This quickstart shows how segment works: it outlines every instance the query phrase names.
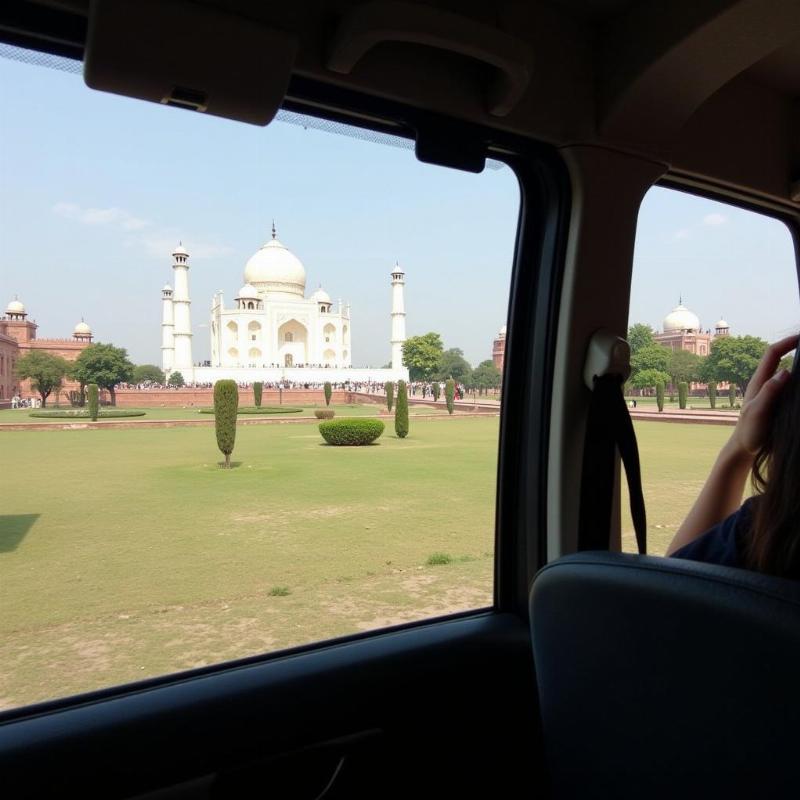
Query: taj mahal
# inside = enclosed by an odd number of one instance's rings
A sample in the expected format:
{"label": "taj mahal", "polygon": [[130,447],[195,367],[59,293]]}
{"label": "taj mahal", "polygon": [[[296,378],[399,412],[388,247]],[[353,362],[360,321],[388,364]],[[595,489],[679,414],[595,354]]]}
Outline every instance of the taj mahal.
{"label": "taj mahal", "polygon": [[189,252],[180,244],[172,253],[173,287],[168,284],[162,288],[162,367],[166,373],[180,372],[186,382],[211,383],[224,377],[242,382],[325,382],[408,380],[408,370],[402,364],[402,347],[406,338],[404,296],[405,272],[397,263],[391,271],[391,298],[390,331],[391,364],[389,368],[353,368],[351,306],[339,300],[336,304],[321,286],[306,297],[306,271],[300,259],[278,240],[273,222],[271,238],[247,261],[244,271],[244,284],[236,295],[233,307],[226,308],[222,291],[215,293],[212,299],[209,325],[211,360],[199,365],[194,362],[192,350],[191,303],[189,289]]}

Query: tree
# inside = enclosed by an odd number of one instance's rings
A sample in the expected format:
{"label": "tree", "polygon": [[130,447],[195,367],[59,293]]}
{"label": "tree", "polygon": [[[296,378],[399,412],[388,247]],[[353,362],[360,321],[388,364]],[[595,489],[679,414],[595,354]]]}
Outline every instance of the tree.
{"label": "tree", "polygon": [[664,397],[665,385],[663,381],[659,380],[655,385],[656,391],[656,398],[658,410],[659,412],[663,412],[664,404]]}
{"label": "tree", "polygon": [[441,386],[438,379],[432,383],[432,393],[434,402],[438,402],[441,392]]}
{"label": "tree", "polygon": [[632,356],[642,348],[656,344],[653,335],[653,330],[649,325],[642,323],[636,323],[628,329],[628,342]]}
{"label": "tree", "polygon": [[670,350],[658,344],[652,344],[641,347],[636,353],[631,355],[631,379],[634,380],[636,375],[639,371],[650,370],[654,370],[665,373],[669,376],[669,365],[671,354]]}
{"label": "tree", "polygon": [[444,380],[451,378],[457,381],[464,382],[469,375],[472,369],[470,365],[463,356],[463,351],[458,348],[450,348],[442,353],[439,367],[433,377],[438,380]]}
{"label": "tree", "polygon": [[685,410],[687,406],[688,390],[688,383],[684,381],[678,382],[679,409]]}
{"label": "tree", "polygon": [[136,365],[133,371],[132,382],[136,384],[148,383],[165,384],[165,374],[158,366],[150,364]]}
{"label": "tree", "polygon": [[326,405],[329,407],[332,394],[332,390],[331,383],[326,381],[324,384],[324,394]]}
{"label": "tree", "polygon": [[734,383],[730,383],[728,391],[729,403],[730,408],[734,408],[736,400],[736,386]]}
{"label": "tree", "polygon": [[701,371],[701,379],[707,383],[711,381],[720,382],[728,382],[736,384],[744,395],[748,383],[768,345],[765,341],[757,337],[749,336],[734,337],[730,336],[716,338],[711,345],[710,352],[703,364]]}
{"label": "tree", "polygon": [[238,388],[235,380],[219,380],[214,385],[214,407],[216,439],[218,447],[225,457],[224,468],[230,468],[230,456],[234,449],[238,408]]}
{"label": "tree", "polygon": [[660,382],[663,386],[671,379],[668,373],[655,369],[647,369],[636,372],[629,383],[636,389],[650,389],[656,387]]}
{"label": "tree", "polygon": [[671,381],[676,385],[682,382],[692,383],[700,380],[700,373],[703,361],[703,358],[689,351],[680,349],[673,351],[670,355],[668,367],[668,371],[671,377]]}
{"label": "tree", "polygon": [[715,409],[716,405],[717,389],[717,385],[715,381],[710,381],[707,386],[710,405],[711,409]]}
{"label": "tree", "polygon": [[398,438],[404,438],[408,435],[409,427],[408,399],[406,382],[401,380],[398,383],[397,399],[395,411],[395,431]]}
{"label": "tree", "polygon": [[179,388],[185,386],[185,380],[181,372],[176,371],[171,373],[169,378],[167,382],[167,385],[174,388]]}
{"label": "tree", "polygon": [[384,386],[385,390],[386,397],[387,409],[390,413],[392,411],[394,396],[394,385],[391,381],[387,381]]}
{"label": "tree", "polygon": [[123,382],[132,382],[134,366],[129,359],[125,349],[116,347],[111,344],[96,343],[88,346],[80,353],[71,370],[71,376],[82,384],[96,383],[99,387],[109,391],[112,404],[116,404],[115,386]]}
{"label": "tree", "polygon": [[455,382],[453,379],[452,379],[448,379],[445,384],[445,396],[446,406],[449,414],[452,415],[454,411]]}
{"label": "tree", "polygon": [[473,388],[477,388],[482,391],[493,388],[498,388],[501,383],[501,373],[490,358],[479,363],[474,369],[470,378],[470,382]]}
{"label": "tree", "polygon": [[440,367],[443,350],[443,345],[441,337],[438,333],[430,332],[424,335],[407,338],[403,345],[403,364],[408,367],[411,380],[415,381],[422,380],[429,380]]}
{"label": "tree", "polygon": [[30,379],[33,390],[39,393],[42,401],[42,407],[46,406],[47,399],[53,391],[61,387],[63,379],[70,369],[69,363],[62,357],[38,350],[33,350],[16,360],[16,376],[22,379]]}
{"label": "tree", "polygon": [[88,402],[89,414],[92,421],[97,421],[99,410],[99,392],[97,384],[91,383],[87,386]]}
{"label": "tree", "polygon": [[262,402],[263,388],[263,382],[254,382],[253,386],[254,396],[254,402],[256,407],[261,407]]}

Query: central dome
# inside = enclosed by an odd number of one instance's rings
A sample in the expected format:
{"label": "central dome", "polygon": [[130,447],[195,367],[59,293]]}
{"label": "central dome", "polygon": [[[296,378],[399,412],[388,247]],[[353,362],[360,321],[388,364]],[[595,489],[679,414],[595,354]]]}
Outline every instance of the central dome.
{"label": "central dome", "polygon": [[664,333],[680,331],[685,331],[698,332],[700,329],[700,324],[699,317],[682,304],[678,305],[664,318],[663,325]]}
{"label": "central dome", "polygon": [[277,239],[273,238],[265,244],[248,260],[244,272],[244,282],[253,286],[261,293],[279,293],[304,296],[305,292],[306,274],[303,264],[296,256]]}

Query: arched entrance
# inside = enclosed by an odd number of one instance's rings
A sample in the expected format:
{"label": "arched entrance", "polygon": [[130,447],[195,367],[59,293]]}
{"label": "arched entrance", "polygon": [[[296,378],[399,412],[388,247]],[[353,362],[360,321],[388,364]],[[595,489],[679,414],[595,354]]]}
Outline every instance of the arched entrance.
{"label": "arched entrance", "polygon": [[[308,334],[306,327],[295,319],[291,319],[281,325],[278,330],[277,350],[279,362],[287,366],[297,366],[308,362],[307,352]],[[291,355],[291,360],[286,358]]]}

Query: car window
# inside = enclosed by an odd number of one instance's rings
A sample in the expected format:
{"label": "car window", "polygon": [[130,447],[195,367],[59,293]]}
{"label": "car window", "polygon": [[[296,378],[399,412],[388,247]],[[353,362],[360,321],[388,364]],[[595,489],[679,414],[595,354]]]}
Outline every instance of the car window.
{"label": "car window", "polygon": [[58,71],[24,63],[24,52],[5,47],[0,61],[3,113],[0,123],[0,285],[5,293],[0,321],[0,443],[5,461],[0,515],[0,709],[356,633],[492,605],[496,473],[506,313],[520,197],[516,175],[497,161],[477,176],[417,162],[409,141],[285,112],[266,129],[89,91],[68,61]]}
{"label": "car window", "polygon": [[[767,343],[797,332],[799,320],[797,272],[793,242],[789,229],[779,220],[754,211],[664,187],[655,187],[645,196],[639,216],[633,271],[628,336],[632,352],[632,375],[625,388],[639,446],[648,523],[648,552],[662,556],[699,492],[723,443],[730,435],[741,408],[743,389]],[[625,551],[637,550],[624,486],[622,502],[622,543]]]}

